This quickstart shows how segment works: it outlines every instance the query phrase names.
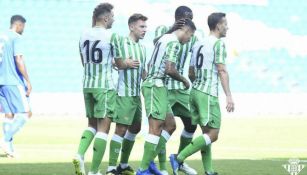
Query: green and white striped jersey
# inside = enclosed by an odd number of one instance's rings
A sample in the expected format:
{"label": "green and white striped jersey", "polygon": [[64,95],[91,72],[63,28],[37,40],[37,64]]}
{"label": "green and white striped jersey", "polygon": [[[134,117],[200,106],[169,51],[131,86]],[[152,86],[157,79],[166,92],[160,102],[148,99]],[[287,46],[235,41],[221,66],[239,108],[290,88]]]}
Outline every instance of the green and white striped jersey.
{"label": "green and white striped jersey", "polygon": [[120,41],[120,37],[116,34],[104,28],[100,27],[96,27],[86,30],[81,36],[79,46],[84,65],[83,88],[98,88],[111,89],[115,89],[116,84],[117,82],[113,80],[112,76],[113,72],[112,63],[113,58],[119,55],[118,45]]}
{"label": "green and white striped jersey", "polygon": [[[191,57],[191,51],[193,46],[198,39],[197,38],[195,35],[193,35],[189,42],[180,46],[180,50],[176,63],[176,68],[179,73],[179,74],[184,76],[184,70],[188,68],[189,66],[190,61]],[[169,90],[174,89],[185,89],[185,87],[183,83],[179,81],[175,80],[168,76],[167,77],[165,81],[166,81],[166,85]],[[155,38],[159,37],[167,32],[170,28],[170,27],[163,26],[159,26],[156,30],[155,34]]]}
{"label": "green and white striped jersey", "polygon": [[217,64],[225,64],[225,60],[227,55],[224,42],[220,39],[219,39],[211,35],[207,37],[206,36],[203,42],[197,42],[194,46],[192,50],[192,57],[190,65],[194,67],[196,78],[193,84],[193,88],[194,88],[207,94],[218,97],[218,87],[219,81],[217,68]]}
{"label": "green and white striped jersey", "polygon": [[148,64],[148,74],[143,84],[143,86],[150,86],[148,87],[155,86],[160,87],[165,86],[165,80],[166,76],[165,71],[165,66],[166,60],[172,62],[176,63],[177,59],[180,49],[180,44],[176,35],[172,33],[173,34],[166,34],[164,35],[156,42],[154,50],[151,58]]}
{"label": "green and white striped jersey", "polygon": [[141,82],[142,72],[145,68],[146,56],[146,52],[145,47],[138,42],[133,41],[130,37],[126,37],[121,40],[120,45],[120,53],[119,57],[124,60],[127,58],[131,57],[131,59],[137,60],[140,62],[140,66],[136,69],[131,69],[119,70],[118,88],[117,86],[117,88],[119,97],[120,96],[140,96],[140,88]]}

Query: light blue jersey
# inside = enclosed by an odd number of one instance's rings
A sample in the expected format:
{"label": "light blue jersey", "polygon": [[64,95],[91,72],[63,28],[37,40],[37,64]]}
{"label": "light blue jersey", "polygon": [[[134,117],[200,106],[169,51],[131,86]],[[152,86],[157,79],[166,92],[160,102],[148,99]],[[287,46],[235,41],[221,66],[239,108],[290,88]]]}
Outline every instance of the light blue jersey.
{"label": "light blue jersey", "polygon": [[16,67],[15,58],[15,56],[19,55],[23,55],[23,47],[22,42],[21,35],[11,30],[10,30],[6,32],[0,32],[0,85],[24,85],[23,80],[20,76]]}

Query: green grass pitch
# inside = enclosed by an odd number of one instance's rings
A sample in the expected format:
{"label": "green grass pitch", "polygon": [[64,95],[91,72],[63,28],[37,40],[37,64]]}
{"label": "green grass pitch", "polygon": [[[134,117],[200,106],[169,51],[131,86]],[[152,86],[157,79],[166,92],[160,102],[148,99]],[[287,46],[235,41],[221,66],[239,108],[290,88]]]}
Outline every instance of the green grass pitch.
{"label": "green grass pitch", "polygon": [[[306,136],[307,116],[289,116],[273,117],[265,116],[255,118],[254,117],[224,117],[223,120],[219,140],[213,144],[214,169],[222,175],[286,175],[290,174],[281,166],[288,163],[288,158],[299,158],[305,166],[299,175],[307,175],[307,138]],[[74,117],[64,116],[34,116],[23,129],[15,138],[15,149],[17,150],[19,157],[15,159],[5,158],[2,151],[0,151],[0,175],[73,175],[74,173],[71,161],[77,149],[80,136],[83,130],[86,126],[86,118],[79,116]],[[141,133],[137,138],[137,140],[131,156],[131,164],[136,170],[143,153],[143,137]],[[178,146],[182,126],[181,122],[177,120],[178,127],[167,146],[168,147],[167,154],[176,153]],[[197,170],[199,174],[204,174],[200,158],[200,153],[196,153],[185,161]],[[108,150],[106,150],[101,167],[104,174],[107,165],[108,155]],[[92,155],[91,146],[86,155],[86,167],[89,168]],[[113,125],[109,137],[110,139],[114,127]],[[200,134],[200,129],[198,128],[196,135]],[[169,171],[171,175],[171,170],[169,165]]]}

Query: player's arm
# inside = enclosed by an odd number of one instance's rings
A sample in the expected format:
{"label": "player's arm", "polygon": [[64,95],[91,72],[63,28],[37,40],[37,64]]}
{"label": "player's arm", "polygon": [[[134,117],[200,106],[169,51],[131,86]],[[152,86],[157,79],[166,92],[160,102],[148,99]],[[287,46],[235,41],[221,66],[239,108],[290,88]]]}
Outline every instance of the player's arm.
{"label": "player's arm", "polygon": [[234,104],[231,93],[229,83],[229,76],[226,67],[226,65],[222,64],[217,64],[218,73],[221,81],[221,84],[223,88],[224,92],[226,96],[227,104],[226,108],[228,112],[233,112],[234,110]]}
{"label": "player's arm", "polygon": [[124,38],[115,33],[113,33],[111,39],[111,43],[113,47],[114,59],[116,67],[120,70],[132,68],[137,68],[139,65],[139,61],[137,60],[133,60],[130,56],[129,58],[125,58],[123,53],[124,49]]}
{"label": "player's arm", "polygon": [[229,83],[229,77],[228,72],[226,68],[225,61],[226,55],[226,51],[224,43],[221,41],[216,44],[214,49],[215,53],[215,63],[217,67],[218,73],[221,83],[223,89],[226,96],[226,101],[227,103],[226,108],[228,112],[233,112],[234,110],[234,104],[231,93]]}
{"label": "player's arm", "polygon": [[180,44],[178,43],[170,43],[169,45],[168,43],[166,50],[166,54],[165,73],[171,77],[172,78],[178,81],[183,82],[187,90],[190,86],[190,84],[189,82],[184,76],[180,75],[176,68],[176,63],[178,55],[178,51],[180,47]]}
{"label": "player's arm", "polygon": [[23,52],[24,46],[21,38],[20,37],[16,39],[14,43],[14,54],[16,66],[18,70],[21,74],[26,82],[27,89],[26,96],[29,96],[31,92],[32,88],[30,81],[25,64],[23,57]]}
{"label": "player's arm", "polygon": [[190,85],[188,81],[184,76],[180,75],[176,68],[176,63],[172,62],[167,60],[166,63],[165,71],[167,75],[168,75],[172,78],[178,81],[183,82],[187,90],[190,86]]}
{"label": "player's arm", "polygon": [[147,71],[144,69],[143,69],[142,73],[141,77],[142,75],[142,80],[146,80],[145,79],[147,75]]}
{"label": "player's arm", "polygon": [[84,68],[84,61],[81,50],[81,47],[79,45],[79,52],[81,60],[82,65]]}
{"label": "player's arm", "polygon": [[121,58],[115,58],[115,63],[118,69],[122,70],[125,69],[131,69],[138,68],[140,64],[138,60],[134,60],[130,58],[132,57],[130,57],[125,59]]}
{"label": "player's arm", "polygon": [[144,51],[144,55],[143,53],[144,57],[143,64],[142,75],[141,73],[142,80],[146,80],[145,79],[147,75],[147,71],[145,71],[149,69],[146,69],[146,61],[147,63],[146,54],[146,49],[143,45]]}
{"label": "player's arm", "polygon": [[190,66],[189,69],[189,73],[188,74],[189,78],[191,81],[191,83],[192,81],[193,83],[196,78],[195,74],[195,70],[194,66]]}
{"label": "player's arm", "polygon": [[195,66],[196,60],[198,55],[197,54],[199,48],[199,44],[197,42],[191,49],[192,55],[191,53],[191,58],[190,63],[188,75],[190,80],[192,81],[190,82],[194,82],[195,78],[196,80],[195,71]]}
{"label": "player's arm", "polygon": [[27,71],[24,60],[22,55],[16,55],[15,58],[15,60],[17,68],[22,75],[23,77],[26,81],[27,89],[26,95],[29,96],[31,92],[32,88],[29,77]]}

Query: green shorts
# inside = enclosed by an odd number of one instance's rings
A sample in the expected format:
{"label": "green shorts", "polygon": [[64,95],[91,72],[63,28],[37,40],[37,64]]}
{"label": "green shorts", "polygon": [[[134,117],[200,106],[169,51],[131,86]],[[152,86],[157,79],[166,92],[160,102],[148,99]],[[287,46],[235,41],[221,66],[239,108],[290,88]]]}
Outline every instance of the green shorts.
{"label": "green shorts", "polygon": [[145,86],[142,87],[142,92],[144,97],[146,113],[147,117],[151,116],[152,117],[159,120],[165,120],[166,116],[166,113],[168,108],[168,104],[167,91],[166,87],[161,87],[153,86],[151,87]]}
{"label": "green shorts", "polygon": [[214,128],[220,128],[221,124],[221,115],[219,103],[218,98],[207,94],[193,88],[191,91],[190,101],[192,120],[192,124],[194,125],[198,124],[201,126],[208,126]]}
{"label": "green shorts", "polygon": [[189,101],[190,97],[190,95],[189,91],[180,89],[176,89],[171,90],[168,90],[168,96],[169,104],[168,113],[172,113],[176,116],[183,117],[191,117]]}
{"label": "green shorts", "polygon": [[86,116],[89,118],[93,118],[91,117],[98,118],[103,118],[107,117],[112,118],[114,117],[115,104],[116,96],[116,91],[112,90],[103,89],[97,88],[96,89],[92,88],[90,89],[83,89],[84,99],[85,100]]}
{"label": "green shorts", "polygon": [[114,118],[114,122],[117,123],[121,124],[128,125],[130,126],[132,123],[141,122],[142,116],[142,107],[141,100],[139,96],[135,96],[131,97],[127,96],[118,96],[117,95],[115,108],[120,110],[116,110],[116,113]]}

